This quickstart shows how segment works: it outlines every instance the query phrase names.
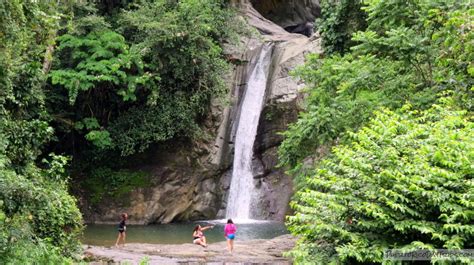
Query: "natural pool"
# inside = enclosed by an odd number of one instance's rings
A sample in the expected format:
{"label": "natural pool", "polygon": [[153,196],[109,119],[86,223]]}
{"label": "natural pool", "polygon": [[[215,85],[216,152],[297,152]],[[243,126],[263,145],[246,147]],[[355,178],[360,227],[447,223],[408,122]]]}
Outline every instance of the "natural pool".
{"label": "natural pool", "polygon": [[[206,221],[183,223],[179,223],[156,225],[127,225],[127,234],[126,243],[133,243],[173,244],[192,243],[192,232],[196,224],[205,225],[216,225],[213,229],[206,230],[204,233],[207,238],[208,243],[212,243],[226,240],[223,236],[224,223],[218,219],[213,221]],[[237,229],[236,240],[265,239],[273,238],[288,233],[284,223],[278,222],[258,221],[250,223],[240,223],[236,222]],[[87,225],[82,241],[83,244],[102,246],[114,246],[117,235],[117,225]]]}

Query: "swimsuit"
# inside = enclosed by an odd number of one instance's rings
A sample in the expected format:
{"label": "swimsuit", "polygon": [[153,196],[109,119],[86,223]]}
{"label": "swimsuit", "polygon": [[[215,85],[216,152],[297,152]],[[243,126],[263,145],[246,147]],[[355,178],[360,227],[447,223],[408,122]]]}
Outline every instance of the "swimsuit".
{"label": "swimsuit", "polygon": [[226,224],[225,228],[224,229],[224,233],[225,237],[231,240],[235,239],[235,236],[236,228],[234,224]]}
{"label": "swimsuit", "polygon": [[193,236],[193,242],[194,244],[196,240],[201,238],[203,235],[204,234],[200,231],[199,230],[197,236]]}
{"label": "swimsuit", "polygon": [[118,231],[121,233],[123,233],[125,230],[126,229],[126,225],[125,220],[123,220],[119,223],[118,227]]}

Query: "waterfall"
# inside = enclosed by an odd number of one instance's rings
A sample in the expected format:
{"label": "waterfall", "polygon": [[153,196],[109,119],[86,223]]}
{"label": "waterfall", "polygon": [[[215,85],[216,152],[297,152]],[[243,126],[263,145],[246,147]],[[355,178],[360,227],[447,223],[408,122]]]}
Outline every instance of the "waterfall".
{"label": "waterfall", "polygon": [[245,92],[240,110],[240,114],[235,139],[233,169],[229,194],[226,212],[226,217],[236,219],[251,219],[250,210],[253,204],[252,199],[254,188],[252,167],[253,147],[256,136],[259,119],[263,104],[267,82],[267,78],[271,61],[271,55],[273,46],[270,42],[262,46],[258,60],[250,75],[249,75]]}

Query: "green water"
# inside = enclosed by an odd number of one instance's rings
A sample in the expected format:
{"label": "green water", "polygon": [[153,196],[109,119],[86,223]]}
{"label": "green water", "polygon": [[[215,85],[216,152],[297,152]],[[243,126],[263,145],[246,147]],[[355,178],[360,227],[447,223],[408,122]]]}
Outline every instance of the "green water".
{"label": "green water", "polygon": [[[208,243],[220,242],[225,240],[223,235],[224,223],[211,222],[176,223],[174,224],[156,225],[127,225],[126,243],[133,243],[175,244],[192,243],[192,232],[196,224],[205,225],[215,225],[213,229],[206,230],[204,233],[207,239]],[[277,222],[259,222],[257,223],[248,223],[242,224],[236,223],[237,229],[236,240],[265,239],[272,238],[289,233],[283,223]],[[117,225],[87,225],[84,234],[82,242],[83,244],[103,246],[113,246],[117,237]]]}

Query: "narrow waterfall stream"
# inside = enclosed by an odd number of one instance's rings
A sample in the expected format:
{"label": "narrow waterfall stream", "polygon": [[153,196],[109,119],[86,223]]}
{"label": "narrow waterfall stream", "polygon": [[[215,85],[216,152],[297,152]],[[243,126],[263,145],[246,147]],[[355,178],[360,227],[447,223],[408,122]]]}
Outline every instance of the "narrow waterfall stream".
{"label": "narrow waterfall stream", "polygon": [[236,132],[235,143],[235,147],[232,176],[226,212],[226,217],[241,220],[247,220],[252,218],[250,211],[253,205],[252,196],[254,192],[254,188],[252,166],[253,148],[260,116],[263,104],[267,82],[269,67],[271,63],[273,44],[265,43],[262,48],[255,66],[248,78],[247,85],[240,111],[238,126]]}

